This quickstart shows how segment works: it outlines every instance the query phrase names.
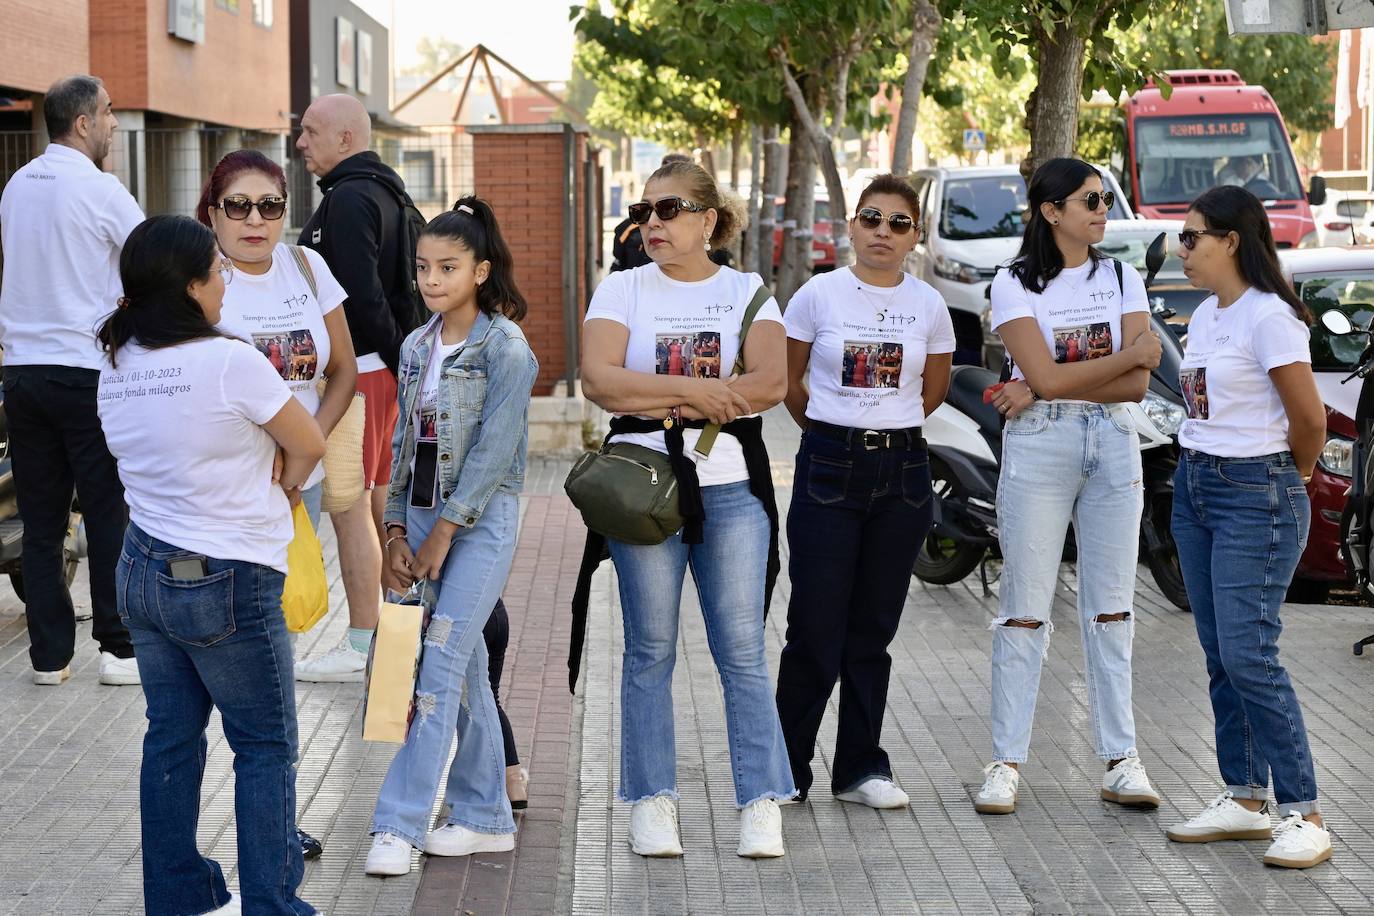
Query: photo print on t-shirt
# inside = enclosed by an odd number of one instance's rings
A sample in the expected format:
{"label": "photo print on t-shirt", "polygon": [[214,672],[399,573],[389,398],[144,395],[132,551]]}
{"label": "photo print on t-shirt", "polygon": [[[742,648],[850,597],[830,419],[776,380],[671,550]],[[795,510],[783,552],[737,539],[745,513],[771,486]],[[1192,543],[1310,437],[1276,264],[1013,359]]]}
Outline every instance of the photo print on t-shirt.
{"label": "photo print on t-shirt", "polygon": [[318,354],[313,336],[309,328],[282,332],[252,334],[252,340],[255,348],[264,355],[285,381],[308,381],[315,377],[318,361]]}
{"label": "photo print on t-shirt", "polygon": [[1209,407],[1206,380],[1206,367],[1200,367],[1179,372],[1185,409],[1189,418],[1205,420],[1209,418]]}
{"label": "photo print on t-shirt", "polygon": [[721,337],[718,332],[705,331],[694,333],[664,334],[656,335],[655,354],[655,373],[661,375],[675,375],[696,378],[720,378],[721,346]]}
{"label": "photo print on t-shirt", "polygon": [[843,348],[840,385],[845,388],[892,389],[899,388],[903,356],[903,344],[892,342],[845,340]]}
{"label": "photo print on t-shirt", "polygon": [[1110,323],[1101,322],[1069,327],[1058,327],[1053,329],[1054,353],[1055,363],[1070,363],[1103,357],[1112,354],[1114,348]]}

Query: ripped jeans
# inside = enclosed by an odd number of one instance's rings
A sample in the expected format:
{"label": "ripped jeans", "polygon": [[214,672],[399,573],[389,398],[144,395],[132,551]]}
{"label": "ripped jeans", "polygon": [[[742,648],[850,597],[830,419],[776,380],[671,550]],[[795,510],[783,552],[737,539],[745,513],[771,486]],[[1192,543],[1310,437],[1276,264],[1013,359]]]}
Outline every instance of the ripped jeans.
{"label": "ripped jeans", "polygon": [[[1096,753],[1108,761],[1135,755],[1131,660],[1134,624],[1133,599],[1143,494],[1141,458],[1128,412],[1120,405],[1073,402],[1037,402],[1006,424],[997,502],[999,540],[1004,558],[998,618],[993,622],[991,707],[993,760],[1020,763],[1027,759],[1041,670],[1053,628],[1050,620],[1068,523],[1072,521],[1076,535],[1078,582],[1077,605],[1085,657],[1086,681]],[[1009,625],[1009,621],[1039,621],[1037,628]],[[1125,619],[1100,621],[1118,614]]]}
{"label": "ripped jeans", "polygon": [[[427,591],[436,592],[416,685],[416,713],[406,739],[390,765],[376,803],[371,833],[388,832],[423,850],[429,827],[429,819],[456,733],[459,748],[449,768],[443,798],[449,812],[445,821],[485,834],[513,833],[516,829],[505,787],[505,758],[501,727],[488,676],[488,657],[482,631],[505,585],[514,555],[517,533],[518,497],[498,490],[473,528],[459,528],[443,567],[441,579]],[[442,504],[433,509],[408,509],[406,538],[412,550],[418,550],[439,517]]]}

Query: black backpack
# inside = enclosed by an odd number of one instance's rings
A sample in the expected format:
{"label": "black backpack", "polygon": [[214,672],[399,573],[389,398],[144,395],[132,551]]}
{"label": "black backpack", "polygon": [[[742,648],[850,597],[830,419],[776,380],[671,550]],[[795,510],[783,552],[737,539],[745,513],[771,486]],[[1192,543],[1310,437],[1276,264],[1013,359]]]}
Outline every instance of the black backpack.
{"label": "black backpack", "polygon": [[[399,247],[398,277],[408,278],[408,296],[401,302],[391,302],[393,311],[405,334],[426,323],[430,316],[419,290],[415,269],[415,260],[418,239],[427,221],[407,192],[368,173],[358,173],[345,176],[338,181],[331,190],[349,180],[371,178],[388,191],[396,201],[400,209],[402,228]],[[329,198],[327,194],[321,206],[326,207]]]}

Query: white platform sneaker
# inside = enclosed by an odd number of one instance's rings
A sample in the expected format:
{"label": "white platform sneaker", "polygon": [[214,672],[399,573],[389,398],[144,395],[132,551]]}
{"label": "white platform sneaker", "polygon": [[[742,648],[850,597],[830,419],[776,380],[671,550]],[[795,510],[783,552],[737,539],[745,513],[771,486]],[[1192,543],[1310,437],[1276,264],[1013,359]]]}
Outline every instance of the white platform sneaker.
{"label": "white platform sneaker", "polygon": [[674,800],[665,796],[658,796],[636,802],[632,807],[628,838],[632,851],[639,855],[649,857],[678,857],[683,855],[678,829],[677,806]]}

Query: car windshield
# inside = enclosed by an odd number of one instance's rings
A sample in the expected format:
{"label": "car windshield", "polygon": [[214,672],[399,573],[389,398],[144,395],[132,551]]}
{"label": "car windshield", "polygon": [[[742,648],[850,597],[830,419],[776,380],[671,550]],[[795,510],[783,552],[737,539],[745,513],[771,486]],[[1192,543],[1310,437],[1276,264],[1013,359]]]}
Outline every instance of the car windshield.
{"label": "car windshield", "polygon": [[[1024,233],[1023,214],[1027,206],[1026,186],[1020,174],[971,178],[954,178],[945,183],[941,208],[939,234],[943,239],[961,240],[1019,237]],[[1126,219],[1126,212],[1119,199],[1108,212],[1108,219]]]}
{"label": "car windshield", "polygon": [[[1145,255],[1150,245],[1160,233],[1156,230],[1145,232],[1108,232],[1101,243],[1094,246],[1101,252],[1133,267],[1143,275],[1146,271]],[[1182,263],[1171,249],[1159,271],[1159,275],[1182,275]]]}
{"label": "car windshield", "polygon": [[1289,143],[1278,119],[1272,115],[1221,114],[1217,115],[1164,118],[1142,118],[1136,121],[1136,167],[1139,178],[1141,204],[1189,203],[1206,190],[1224,183],[1244,187],[1263,200],[1300,200],[1302,196]]}
{"label": "car windshield", "polygon": [[[1350,271],[1295,278],[1295,285],[1302,300],[1318,319],[1324,312],[1335,309],[1345,314],[1356,327],[1367,328],[1374,317],[1374,270],[1366,271]],[[1318,320],[1311,329],[1311,348],[1312,366],[1314,370],[1351,369],[1363,350],[1366,340],[1365,335],[1355,334],[1338,336],[1328,332]]]}
{"label": "car windshield", "polygon": [[1353,200],[1342,200],[1337,203],[1336,212],[1338,216],[1347,218],[1360,219],[1364,217],[1370,201],[1359,199]]}

